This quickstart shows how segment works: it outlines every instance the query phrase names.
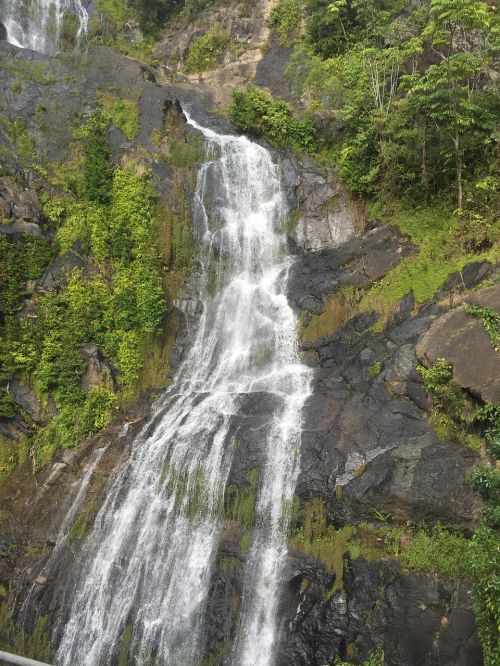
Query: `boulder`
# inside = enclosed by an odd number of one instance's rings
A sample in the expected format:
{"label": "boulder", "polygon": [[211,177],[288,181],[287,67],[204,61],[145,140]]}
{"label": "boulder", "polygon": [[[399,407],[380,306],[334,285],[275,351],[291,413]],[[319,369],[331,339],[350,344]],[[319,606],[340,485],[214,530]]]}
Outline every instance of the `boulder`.
{"label": "boulder", "polygon": [[[430,366],[439,358],[444,358],[453,365],[453,377],[458,384],[486,403],[500,404],[500,357],[493,347],[491,339],[486,331],[481,317],[474,317],[466,313],[465,307],[461,306],[439,317],[427,332],[421,338],[417,346],[417,356],[424,365]],[[482,289],[469,299],[471,303],[492,309],[500,313],[500,284]]]}

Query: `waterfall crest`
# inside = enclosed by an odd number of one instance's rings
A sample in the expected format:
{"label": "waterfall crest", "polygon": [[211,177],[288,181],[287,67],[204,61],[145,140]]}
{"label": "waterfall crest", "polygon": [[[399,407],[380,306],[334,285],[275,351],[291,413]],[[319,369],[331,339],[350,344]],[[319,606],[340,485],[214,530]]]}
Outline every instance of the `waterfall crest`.
{"label": "waterfall crest", "polygon": [[262,442],[264,457],[259,483],[255,525],[247,560],[239,634],[228,657],[233,665],[267,666],[272,663],[277,633],[276,621],[281,569],[286,553],[287,510],[292,499],[298,471],[302,406],[309,392],[310,371],[300,363],[297,346],[296,321],[285,294],[288,264],[283,229],[286,210],[277,168],[268,151],[243,137],[220,135],[187,119],[205,137],[207,161],[198,174],[196,204],[202,263],[213,262],[218,294],[204,297],[204,309],[194,341],[173,385],[155,405],[152,418],[135,439],[129,463],[113,480],[77,567],[69,617],[62,630],[57,662],[60,666],[112,664],[123,647],[123,635],[128,634],[129,653],[143,663],[189,666],[199,663],[207,598],[222,525],[224,492],[236,444],[235,426],[241,403],[253,394],[267,395],[276,407]]}

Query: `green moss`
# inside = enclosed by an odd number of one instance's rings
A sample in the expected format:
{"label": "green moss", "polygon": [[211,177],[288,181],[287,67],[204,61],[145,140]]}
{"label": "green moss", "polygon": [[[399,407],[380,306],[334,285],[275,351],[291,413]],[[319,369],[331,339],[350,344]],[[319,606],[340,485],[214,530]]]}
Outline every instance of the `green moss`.
{"label": "green moss", "polygon": [[3,63],[3,67],[13,74],[19,79],[24,80],[29,80],[42,85],[49,85],[54,83],[58,80],[52,76],[51,66],[49,62],[36,62],[24,60],[17,60],[15,63],[11,62]]}
{"label": "green moss", "polygon": [[123,632],[121,640],[120,651],[118,663],[118,666],[128,666],[129,662],[129,656],[133,635],[133,628],[131,623],[127,623]]}
{"label": "green moss", "polygon": [[380,361],[376,361],[368,370],[368,378],[373,378],[377,376],[381,373],[383,366],[382,362]]}
{"label": "green moss", "polygon": [[0,650],[6,651],[15,654],[21,654],[25,657],[46,662],[50,661],[52,649],[49,634],[47,627],[47,616],[37,617],[34,629],[32,633],[26,633],[22,629],[11,617],[9,607],[7,603],[3,602],[0,605]]}
{"label": "green moss", "polygon": [[131,141],[137,137],[140,129],[140,116],[138,100],[124,97],[120,97],[107,93],[102,92],[98,94],[98,99],[103,108],[104,112],[110,117],[112,123],[116,128],[121,130],[127,139]]}
{"label": "green moss", "polygon": [[240,487],[235,485],[230,485],[226,487],[224,498],[224,514],[226,519],[234,520],[245,526],[252,526],[254,522],[255,514],[256,495],[260,473],[258,468],[254,468],[248,472],[247,477],[248,483],[248,487],[244,489],[240,489]]}
{"label": "green moss", "polygon": [[82,512],[75,519],[69,531],[69,539],[72,541],[82,540],[86,534],[90,524],[98,508],[98,501],[94,498],[90,498],[87,502]]}
{"label": "green moss", "polygon": [[77,35],[80,26],[80,22],[76,14],[69,12],[65,12],[62,19],[60,35],[60,45],[62,51],[74,51],[78,44]]}
{"label": "green moss", "polygon": [[297,549],[320,560],[328,570],[335,573],[335,581],[332,588],[328,592],[328,597],[343,588],[344,563],[346,554],[349,553],[351,559],[363,558],[369,560],[374,560],[394,556],[395,551],[394,542],[400,537],[400,533],[397,529],[392,534],[388,531],[377,530],[368,525],[363,525],[359,527],[348,525],[338,529],[329,526],[321,519],[312,532],[308,530],[311,536],[307,536],[307,526],[300,528],[292,541],[292,545]]}
{"label": "green moss", "polygon": [[467,561],[470,545],[470,541],[464,537],[461,533],[437,524],[433,529],[420,528],[415,532],[409,544],[402,552],[400,557],[403,565],[412,570],[436,573],[442,578],[458,580],[468,576],[469,571]]}
{"label": "green moss", "polygon": [[203,658],[199,664],[199,666],[219,666],[223,661],[224,657],[226,654],[230,643],[226,640],[222,641],[219,641],[216,648],[208,655]]}
{"label": "green moss", "polygon": [[234,573],[236,570],[238,565],[238,561],[235,557],[231,556],[221,556],[219,559],[219,567],[223,572],[230,573]]}
{"label": "green moss", "polygon": [[252,536],[250,530],[246,530],[243,535],[240,541],[240,548],[243,554],[247,554],[249,550],[252,542]]}
{"label": "green moss", "polygon": [[301,323],[300,332],[301,339],[305,342],[314,343],[326,338],[330,336],[342,327],[342,326],[356,310],[360,297],[360,291],[354,287],[346,286],[342,286],[339,291],[329,298],[324,305],[324,309],[322,313],[310,316],[307,324],[304,323],[306,312],[302,313],[300,319]]}
{"label": "green moss", "polygon": [[22,435],[19,440],[8,439],[0,434],[0,485],[7,478],[18,465],[23,463],[27,458],[29,447],[29,439],[24,435]]}
{"label": "green moss", "polygon": [[174,141],[170,146],[170,150],[169,163],[173,166],[184,169],[187,168],[192,167],[204,161],[204,148],[199,144],[195,144],[184,141]]}
{"label": "green moss", "polygon": [[441,205],[420,208],[416,207],[405,208],[393,204],[392,207],[372,207],[372,212],[383,221],[394,225],[410,237],[417,247],[417,252],[402,259],[401,263],[370,288],[362,297],[358,309],[363,312],[376,311],[383,315],[376,327],[380,329],[401,299],[412,290],[416,301],[419,305],[432,298],[450,274],[460,271],[473,260],[489,260],[495,263],[500,257],[498,248],[493,248],[483,252],[465,254],[457,253],[450,243],[450,237],[460,224],[460,219],[449,211],[448,207]]}

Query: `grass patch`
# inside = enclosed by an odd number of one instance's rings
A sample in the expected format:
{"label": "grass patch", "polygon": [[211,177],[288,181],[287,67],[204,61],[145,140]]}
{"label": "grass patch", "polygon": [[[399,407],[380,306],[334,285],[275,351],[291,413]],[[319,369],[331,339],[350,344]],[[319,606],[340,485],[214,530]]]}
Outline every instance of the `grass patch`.
{"label": "grass patch", "polygon": [[381,329],[400,300],[412,290],[417,304],[421,304],[432,298],[451,273],[460,272],[469,261],[488,260],[494,262],[500,258],[500,250],[495,247],[478,254],[454,254],[449,242],[450,238],[460,225],[460,219],[451,213],[445,205],[420,208],[388,208],[380,204],[372,207],[372,214],[385,223],[392,224],[409,236],[418,249],[416,253],[404,258],[399,265],[371,287],[362,297],[359,304],[359,310],[363,312],[377,311],[383,316],[376,324],[376,329]]}
{"label": "grass patch", "polygon": [[106,14],[115,24],[118,29],[123,28],[130,17],[130,13],[127,9],[123,0],[96,0],[96,6],[99,12]]}

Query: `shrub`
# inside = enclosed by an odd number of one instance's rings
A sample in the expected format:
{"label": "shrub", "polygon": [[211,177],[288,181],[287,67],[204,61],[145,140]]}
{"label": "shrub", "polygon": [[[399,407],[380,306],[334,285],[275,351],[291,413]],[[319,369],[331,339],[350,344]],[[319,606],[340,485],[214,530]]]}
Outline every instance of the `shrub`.
{"label": "shrub", "polygon": [[191,43],[186,60],[186,71],[192,73],[197,72],[201,72],[212,69],[221,62],[225,51],[230,43],[230,37],[226,30],[220,25],[216,25],[203,35],[196,38]]}
{"label": "shrub", "polygon": [[279,0],[271,9],[269,17],[269,27],[276,32],[279,38],[279,42],[283,46],[291,45],[298,33],[301,21],[301,8],[298,0]]}
{"label": "shrub", "polygon": [[452,417],[454,421],[463,421],[462,409],[463,401],[463,395],[461,389],[453,380],[453,372],[452,365],[442,358],[439,358],[429,369],[422,366],[418,366],[418,370],[422,376],[425,390],[431,393],[436,408],[440,411],[448,414]]}
{"label": "shrub", "polygon": [[317,147],[316,131],[310,119],[296,119],[289,104],[281,100],[275,101],[271,96],[254,86],[248,86],[245,90],[233,91],[233,98],[229,110],[230,119],[238,130],[253,134],[264,134],[271,143],[280,148],[291,147],[299,151],[314,151]]}
{"label": "shrub", "polygon": [[118,398],[112,391],[104,387],[94,387],[88,394],[82,410],[80,425],[80,431],[83,436],[92,435],[99,430],[106,427],[110,424],[112,413],[116,408],[118,404]]}

